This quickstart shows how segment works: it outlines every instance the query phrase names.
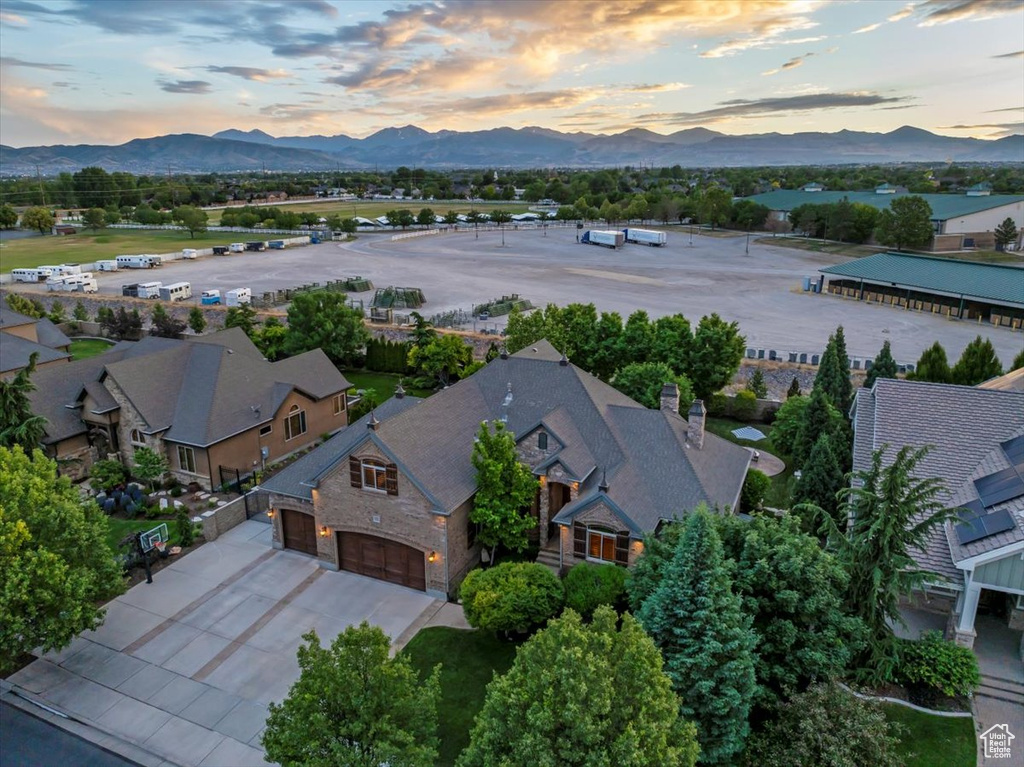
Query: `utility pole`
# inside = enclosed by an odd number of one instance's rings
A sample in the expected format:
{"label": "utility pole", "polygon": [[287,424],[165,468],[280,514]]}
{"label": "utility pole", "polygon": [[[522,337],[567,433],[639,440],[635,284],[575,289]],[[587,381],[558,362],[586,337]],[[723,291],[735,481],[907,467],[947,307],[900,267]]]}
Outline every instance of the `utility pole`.
{"label": "utility pole", "polygon": [[40,170],[40,167],[37,163],[36,170],[37,180],[41,196],[42,206],[46,208],[46,200],[45,189],[42,182]]}

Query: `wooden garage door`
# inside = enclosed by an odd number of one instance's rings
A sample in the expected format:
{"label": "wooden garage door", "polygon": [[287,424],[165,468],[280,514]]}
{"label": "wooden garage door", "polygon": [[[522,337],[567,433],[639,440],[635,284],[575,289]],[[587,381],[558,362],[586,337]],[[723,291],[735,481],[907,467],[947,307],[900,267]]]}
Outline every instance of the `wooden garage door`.
{"label": "wooden garage door", "polygon": [[316,556],[318,552],[316,539],[315,520],[313,516],[296,511],[284,509],[282,513],[282,519],[284,534],[284,543],[286,548],[292,549]]}
{"label": "wooden garage door", "polygon": [[342,569],[419,590],[426,589],[424,555],[421,551],[397,542],[370,535],[338,532],[338,541]]}

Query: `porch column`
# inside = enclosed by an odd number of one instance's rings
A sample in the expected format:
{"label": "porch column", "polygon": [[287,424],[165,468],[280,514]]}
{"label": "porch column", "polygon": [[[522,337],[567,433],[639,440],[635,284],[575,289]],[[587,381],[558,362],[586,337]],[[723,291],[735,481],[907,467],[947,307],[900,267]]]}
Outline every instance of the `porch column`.
{"label": "porch column", "polygon": [[965,590],[962,607],[955,633],[955,641],[958,645],[969,648],[973,648],[976,633],[974,629],[975,618],[980,596],[981,586],[971,582],[968,577]]}
{"label": "porch column", "polygon": [[539,536],[539,544],[540,548],[544,548],[548,542],[548,526],[550,515],[550,491],[548,482],[546,476],[541,476],[540,481],[539,505],[538,514]]}

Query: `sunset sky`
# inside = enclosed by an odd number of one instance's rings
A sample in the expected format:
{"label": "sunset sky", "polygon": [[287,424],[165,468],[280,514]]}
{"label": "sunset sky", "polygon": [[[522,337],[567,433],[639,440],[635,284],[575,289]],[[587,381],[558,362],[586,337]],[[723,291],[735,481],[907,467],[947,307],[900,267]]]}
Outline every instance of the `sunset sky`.
{"label": "sunset sky", "polygon": [[630,0],[624,2],[577,0],[451,0],[413,3],[295,0],[263,2],[240,0],[3,0],[0,4],[0,143],[15,146],[64,143],[121,143],[133,138],[185,132],[209,134],[228,128],[260,129],[274,135],[343,134],[361,137],[385,127],[415,124],[427,130],[538,126],[560,130],[615,133],[637,126],[665,134],[698,125],[727,133],[859,130],[886,131],[908,124],[946,135],[994,138],[1024,131],[1024,2],[1020,0],[939,0],[848,2],[809,0]]}

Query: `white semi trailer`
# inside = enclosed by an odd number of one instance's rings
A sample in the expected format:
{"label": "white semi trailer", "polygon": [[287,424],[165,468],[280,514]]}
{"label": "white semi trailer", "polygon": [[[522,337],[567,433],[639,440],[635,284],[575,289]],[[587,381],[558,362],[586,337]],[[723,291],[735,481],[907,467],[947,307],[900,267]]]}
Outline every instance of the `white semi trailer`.
{"label": "white semi trailer", "polygon": [[615,249],[622,247],[625,240],[623,233],[620,231],[609,230],[605,231],[599,230],[589,230],[584,233],[581,239],[581,243],[599,245]]}
{"label": "white semi trailer", "polygon": [[657,247],[664,246],[667,241],[667,233],[660,231],[632,228],[628,228],[623,231],[626,242],[641,244]]}

